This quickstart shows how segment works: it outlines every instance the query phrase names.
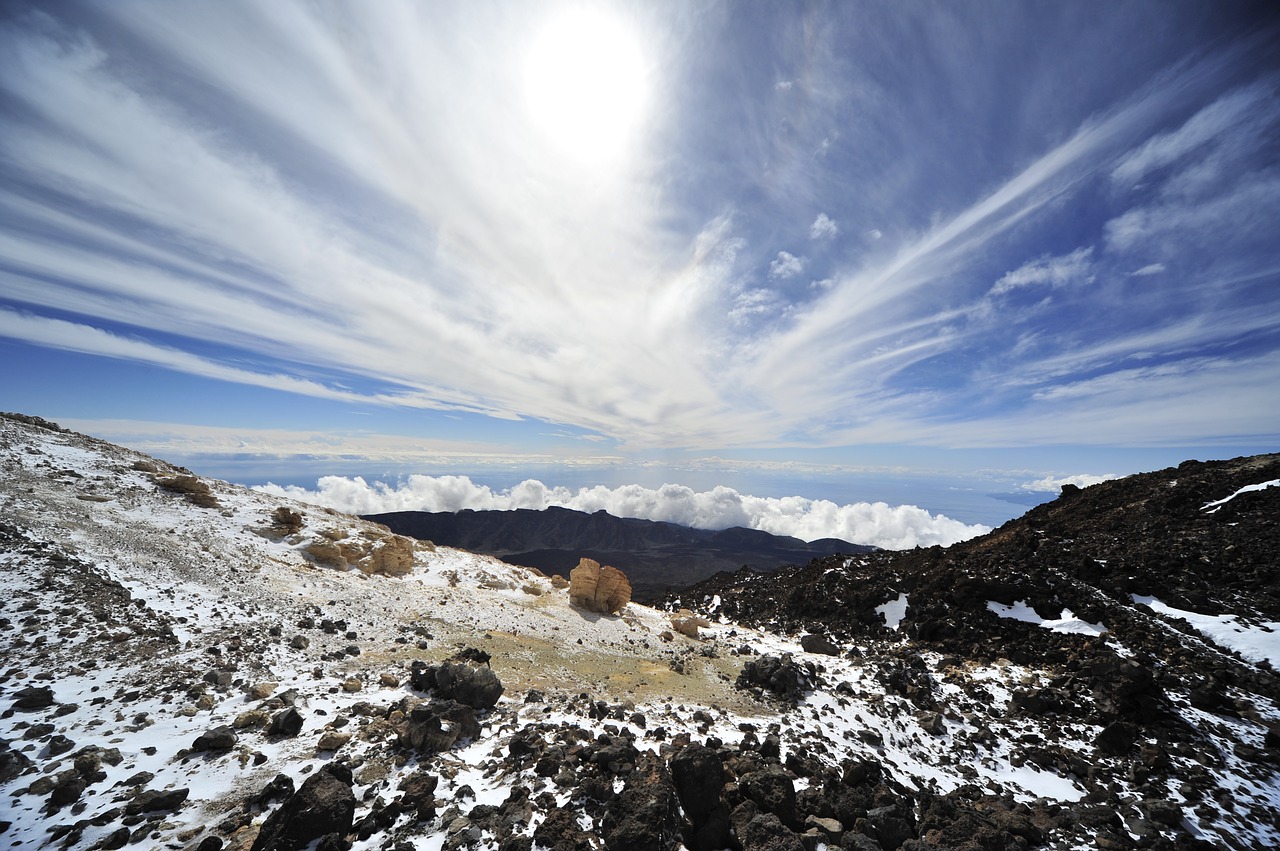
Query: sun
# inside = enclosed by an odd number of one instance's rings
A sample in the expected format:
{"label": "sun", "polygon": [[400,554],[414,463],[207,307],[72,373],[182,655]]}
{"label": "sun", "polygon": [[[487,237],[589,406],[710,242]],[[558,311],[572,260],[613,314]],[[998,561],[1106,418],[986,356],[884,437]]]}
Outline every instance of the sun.
{"label": "sun", "polygon": [[628,148],[638,131],[647,91],[645,65],[639,41],[623,21],[599,9],[572,8],[551,19],[536,36],[529,51],[525,72],[525,101],[531,118],[554,148],[578,164],[591,166],[616,161]]}

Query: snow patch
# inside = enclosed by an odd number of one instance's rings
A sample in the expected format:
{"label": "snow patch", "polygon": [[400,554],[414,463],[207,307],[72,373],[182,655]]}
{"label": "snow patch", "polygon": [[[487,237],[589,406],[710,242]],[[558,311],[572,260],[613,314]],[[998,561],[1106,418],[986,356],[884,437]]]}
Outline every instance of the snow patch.
{"label": "snow patch", "polygon": [[1280,486],[1280,479],[1276,479],[1260,483],[1243,487],[1238,490],[1229,496],[1222,499],[1207,503],[1201,507],[1202,511],[1212,508],[1208,513],[1216,513],[1225,503],[1229,502],[1238,496],[1244,493],[1263,490],[1267,488]]}
{"label": "snow patch", "polygon": [[1058,619],[1046,619],[1041,617],[1024,601],[1016,601],[1011,605],[1006,605],[993,601],[987,601],[987,609],[1000,617],[1033,624],[1057,633],[1101,636],[1109,630],[1103,625],[1090,623],[1076,617],[1071,610],[1064,608]]}
{"label": "snow patch", "polygon": [[900,593],[897,599],[889,601],[879,606],[874,609],[883,616],[889,629],[897,631],[908,607],[908,594]]}
{"label": "snow patch", "polygon": [[1254,625],[1245,624],[1236,614],[1208,615],[1169,606],[1153,596],[1131,595],[1135,603],[1148,606],[1156,613],[1186,620],[1195,629],[1214,643],[1235,651],[1245,658],[1255,662],[1266,660],[1274,666],[1280,665],[1280,621],[1264,621]]}

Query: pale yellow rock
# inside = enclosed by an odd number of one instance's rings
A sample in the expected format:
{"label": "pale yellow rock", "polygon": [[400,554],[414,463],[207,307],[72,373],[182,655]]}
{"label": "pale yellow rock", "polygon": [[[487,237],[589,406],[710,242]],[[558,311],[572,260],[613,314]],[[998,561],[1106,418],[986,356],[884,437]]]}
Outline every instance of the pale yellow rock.
{"label": "pale yellow rock", "polygon": [[675,631],[694,639],[701,639],[699,628],[710,628],[710,622],[706,619],[696,615],[687,609],[682,609],[670,616],[670,624]]}
{"label": "pale yellow rock", "polygon": [[395,687],[399,686],[400,682],[399,678],[392,674],[388,673],[382,673],[379,678],[380,684],[386,687]]}
{"label": "pale yellow rock", "polygon": [[278,682],[260,682],[250,686],[248,690],[248,699],[261,700],[267,698],[278,688]]}
{"label": "pale yellow rock", "polygon": [[570,572],[569,593],[571,605],[588,611],[610,614],[621,612],[631,599],[631,586],[622,571],[610,566],[602,566],[592,559],[582,558],[578,566]]}
{"label": "pale yellow rock", "polygon": [[353,677],[344,681],[342,688],[348,692],[358,692],[363,688],[363,684],[360,679]]}
{"label": "pale yellow rock", "polygon": [[332,731],[325,731],[317,742],[317,751],[335,751],[346,745],[353,737],[349,734]]}

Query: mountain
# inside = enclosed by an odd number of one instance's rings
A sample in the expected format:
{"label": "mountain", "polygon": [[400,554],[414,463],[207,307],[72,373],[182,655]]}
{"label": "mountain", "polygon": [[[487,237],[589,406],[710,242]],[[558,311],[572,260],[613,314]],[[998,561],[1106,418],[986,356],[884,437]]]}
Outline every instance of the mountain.
{"label": "mountain", "polygon": [[602,510],[590,514],[557,506],[540,510],[429,512],[409,511],[367,515],[366,519],[383,524],[399,534],[497,557],[509,563],[537,568],[545,573],[567,576],[583,556],[619,568],[627,574],[637,601],[647,601],[722,571],[748,566],[764,571],[808,561],[816,556],[838,553],[861,554],[876,549],[831,538],[808,543],[798,539],[739,527],[718,531],[694,529],[671,523],[613,516]]}
{"label": "mountain", "polygon": [[554,578],[483,555],[407,539],[374,522],[236,487],[27,416],[0,415],[0,839],[11,848],[112,849],[126,847],[241,851],[426,848],[525,851],[776,849],[1269,848],[1278,846],[1280,715],[1276,701],[1275,512],[1279,478],[1274,457],[1193,466],[1071,493],[984,538],[952,549],[826,557],[775,573],[721,574],[679,597],[689,612],[630,604],[617,617],[576,610]]}

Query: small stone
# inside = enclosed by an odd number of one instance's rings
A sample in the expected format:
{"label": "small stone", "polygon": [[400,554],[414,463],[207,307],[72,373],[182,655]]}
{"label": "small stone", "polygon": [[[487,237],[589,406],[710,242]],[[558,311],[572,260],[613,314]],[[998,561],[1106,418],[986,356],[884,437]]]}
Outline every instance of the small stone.
{"label": "small stone", "polygon": [[344,681],[342,687],[344,691],[353,693],[361,691],[363,687],[362,681],[358,678],[352,677]]}
{"label": "small stone", "polygon": [[388,673],[382,673],[379,678],[379,681],[382,686],[394,688],[399,686],[400,682],[399,678],[392,674]]}

